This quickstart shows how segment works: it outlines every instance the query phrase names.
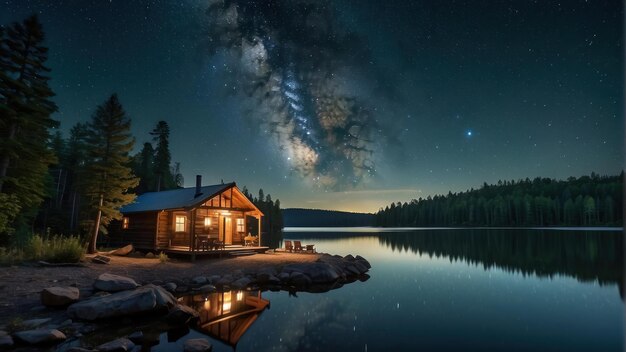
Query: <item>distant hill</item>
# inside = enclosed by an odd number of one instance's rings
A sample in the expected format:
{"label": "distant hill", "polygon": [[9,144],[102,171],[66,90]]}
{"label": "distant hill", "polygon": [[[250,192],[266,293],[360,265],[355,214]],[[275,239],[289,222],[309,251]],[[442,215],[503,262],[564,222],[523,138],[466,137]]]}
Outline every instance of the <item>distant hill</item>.
{"label": "distant hill", "polygon": [[375,215],[367,213],[356,213],[339,211],[312,209],[292,208],[282,209],[284,225],[286,227],[345,227],[368,226],[373,226],[375,219]]}

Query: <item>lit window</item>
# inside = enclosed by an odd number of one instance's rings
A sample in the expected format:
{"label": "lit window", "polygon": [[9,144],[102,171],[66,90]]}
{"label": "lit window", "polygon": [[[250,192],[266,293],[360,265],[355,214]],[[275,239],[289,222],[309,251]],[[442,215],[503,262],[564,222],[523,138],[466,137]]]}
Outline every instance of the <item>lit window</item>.
{"label": "lit window", "polygon": [[128,229],[129,227],[129,217],[123,217],[122,224],[122,228],[124,229]]}
{"label": "lit window", "polygon": [[205,217],[204,220],[204,226],[206,227],[210,227],[211,225],[211,218],[209,217]]}
{"label": "lit window", "polygon": [[178,232],[184,232],[185,230],[185,223],[186,217],[184,216],[177,215],[175,218],[175,231]]}
{"label": "lit window", "polygon": [[232,297],[231,296],[231,292],[224,292],[223,295],[223,302],[222,306],[223,314],[228,313],[230,312],[231,306],[231,301]]}
{"label": "lit window", "polygon": [[245,232],[244,223],[244,219],[242,218],[238,218],[237,221],[237,232]]}

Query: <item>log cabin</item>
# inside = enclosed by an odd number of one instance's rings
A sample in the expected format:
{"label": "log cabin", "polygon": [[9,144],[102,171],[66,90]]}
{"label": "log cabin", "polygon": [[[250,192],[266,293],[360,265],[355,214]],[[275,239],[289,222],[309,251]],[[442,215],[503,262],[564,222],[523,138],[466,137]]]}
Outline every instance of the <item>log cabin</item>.
{"label": "log cabin", "polygon": [[259,250],[266,247],[258,247],[261,243],[261,218],[263,214],[239,189],[234,182],[230,183],[206,186],[201,185],[201,177],[199,174],[196,178],[196,186],[192,187],[158,192],[150,192],[139,195],[134,202],[119,209],[123,216],[122,221],[111,228],[109,240],[116,244],[132,244],[135,248],[149,251],[182,252],[196,253],[210,251],[212,247],[207,247],[207,243],[218,243],[224,248],[240,248],[245,244],[245,238],[255,234],[257,249]]}

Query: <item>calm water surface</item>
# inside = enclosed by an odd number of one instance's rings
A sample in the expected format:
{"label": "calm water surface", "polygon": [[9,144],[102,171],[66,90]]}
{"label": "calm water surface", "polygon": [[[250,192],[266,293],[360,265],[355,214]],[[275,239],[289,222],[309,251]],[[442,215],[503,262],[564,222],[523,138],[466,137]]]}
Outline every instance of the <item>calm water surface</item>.
{"label": "calm water surface", "polygon": [[[297,293],[296,297],[284,292],[250,292],[252,303],[270,301],[268,308],[253,310],[229,322],[206,324],[204,332],[210,334],[215,351],[232,351],[234,342],[238,351],[452,351],[462,350],[491,351],[622,351],[624,346],[624,299],[620,289],[623,279],[623,233],[616,231],[514,230],[447,230],[379,231],[365,228],[359,232],[330,232],[326,230],[303,232],[286,232],[284,238],[314,244],[318,251],[343,255],[360,254],[372,263],[369,281],[352,283],[325,293]],[[234,315],[249,298],[233,293],[228,298],[222,296],[196,299],[196,308],[224,307],[225,302]],[[193,330],[160,335],[161,342],[153,351],[178,351],[186,339],[206,336]]]}

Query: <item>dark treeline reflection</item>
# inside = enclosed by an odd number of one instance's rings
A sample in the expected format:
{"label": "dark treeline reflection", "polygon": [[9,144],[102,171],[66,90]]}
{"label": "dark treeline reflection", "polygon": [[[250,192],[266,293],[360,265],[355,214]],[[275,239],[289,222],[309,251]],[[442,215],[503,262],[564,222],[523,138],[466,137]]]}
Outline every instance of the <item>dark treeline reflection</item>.
{"label": "dark treeline reflection", "polygon": [[485,269],[496,267],[512,272],[520,272],[525,275],[549,276],[560,275],[571,276],[581,281],[597,281],[601,284],[619,284],[622,297],[623,265],[623,241],[621,232],[561,231],[549,230],[545,231],[537,230],[493,230],[478,229],[474,230],[444,230],[386,233],[379,234],[379,242],[395,251],[406,251],[438,257],[449,257],[451,261],[464,261],[471,264],[482,265]]}

